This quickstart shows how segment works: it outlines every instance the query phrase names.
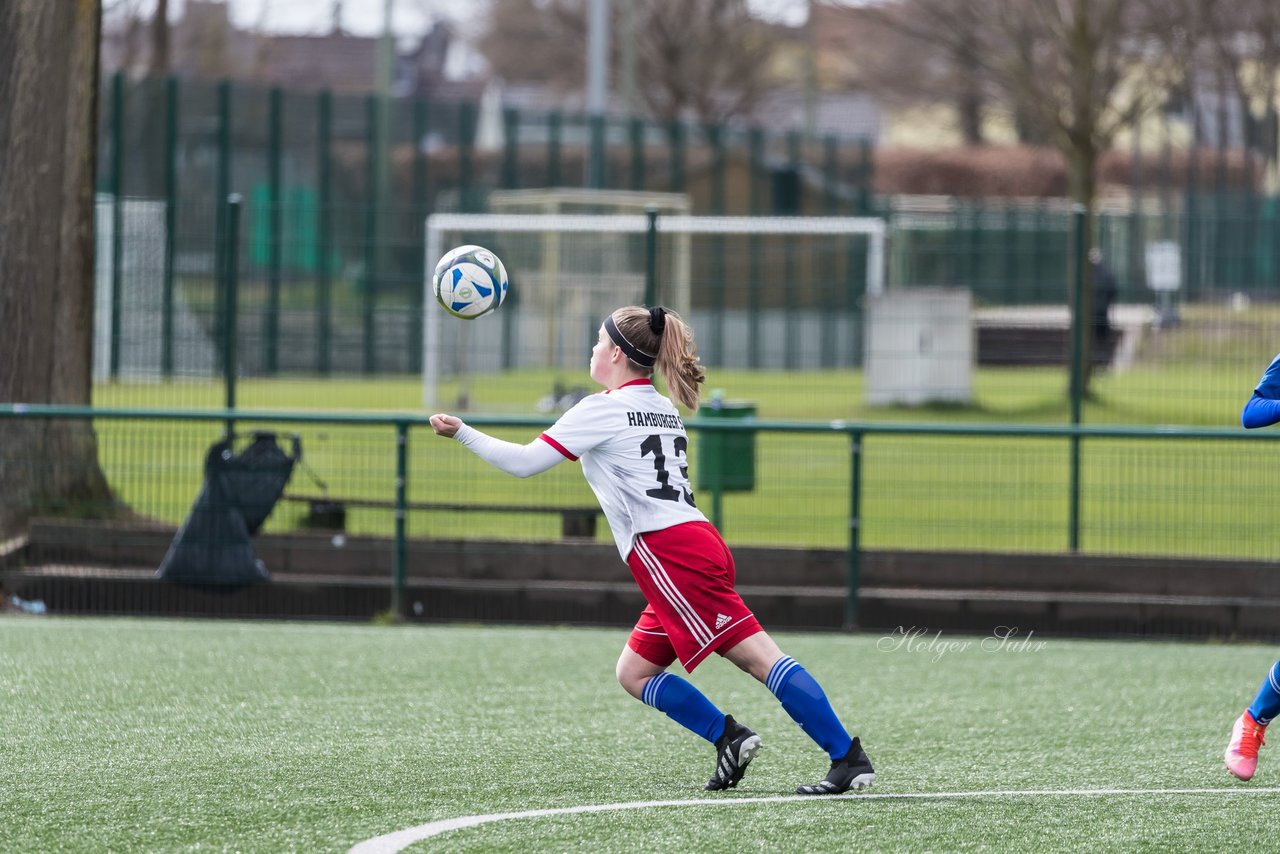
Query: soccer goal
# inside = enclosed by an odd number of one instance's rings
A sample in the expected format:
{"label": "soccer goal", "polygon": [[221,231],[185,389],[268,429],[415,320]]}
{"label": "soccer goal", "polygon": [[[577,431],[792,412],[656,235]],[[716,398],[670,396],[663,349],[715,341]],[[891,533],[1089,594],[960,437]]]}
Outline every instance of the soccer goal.
{"label": "soccer goal", "polygon": [[[603,317],[616,307],[653,301],[674,308],[694,324],[702,360],[710,366],[784,370],[842,366],[861,363],[861,307],[864,296],[880,294],[884,287],[886,225],[881,219],[848,217],[736,217],[668,215],[651,220],[644,214],[438,214],[427,217],[424,272],[423,401],[428,408],[439,404],[442,379],[458,378],[459,400],[446,402],[461,407],[489,406],[479,390],[468,387],[468,376],[514,370],[543,369],[577,383],[586,382],[587,361]],[[437,304],[431,289],[431,274],[442,253],[460,244],[478,244],[495,252],[505,264],[511,285],[506,303],[494,313],[472,321],[453,319]]]}

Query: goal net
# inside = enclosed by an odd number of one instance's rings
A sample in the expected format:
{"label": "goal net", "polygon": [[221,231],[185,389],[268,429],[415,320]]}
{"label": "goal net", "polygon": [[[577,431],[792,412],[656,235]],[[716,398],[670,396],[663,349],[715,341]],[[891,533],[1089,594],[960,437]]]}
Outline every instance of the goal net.
{"label": "goal net", "polygon": [[[876,295],[884,288],[885,226],[881,219],[845,217],[773,217],[659,216],[651,223],[647,215],[483,214],[440,213],[427,218],[424,267],[423,401],[426,408],[444,404],[461,409],[522,409],[568,388],[591,385],[586,373],[589,353],[605,315],[619,306],[652,302],[674,308],[694,325],[701,358],[707,366],[765,370],[803,370],[861,364],[861,312],[864,295]],[[507,300],[496,312],[473,321],[454,319],[436,303],[430,279],[437,260],[451,247],[475,243],[493,251],[503,260],[511,283]],[[529,383],[523,400],[514,400],[494,383],[471,383],[475,376],[516,372]]]}

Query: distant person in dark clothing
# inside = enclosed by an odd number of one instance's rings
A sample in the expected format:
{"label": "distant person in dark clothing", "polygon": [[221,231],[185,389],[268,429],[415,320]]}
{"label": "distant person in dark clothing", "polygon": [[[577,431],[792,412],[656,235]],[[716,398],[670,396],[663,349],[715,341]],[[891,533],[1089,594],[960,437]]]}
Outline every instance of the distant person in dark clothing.
{"label": "distant person in dark clothing", "polygon": [[1089,251],[1089,260],[1092,271],[1094,288],[1093,332],[1094,363],[1109,363],[1113,346],[1113,328],[1110,321],[1109,312],[1118,292],[1117,282],[1113,273],[1103,260],[1101,250],[1095,247]]}

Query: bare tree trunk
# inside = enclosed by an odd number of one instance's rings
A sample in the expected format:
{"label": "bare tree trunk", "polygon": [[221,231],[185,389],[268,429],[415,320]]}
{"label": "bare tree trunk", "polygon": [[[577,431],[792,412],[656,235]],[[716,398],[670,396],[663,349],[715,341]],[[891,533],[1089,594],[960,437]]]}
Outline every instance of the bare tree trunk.
{"label": "bare tree trunk", "polygon": [[983,99],[981,93],[973,89],[969,89],[961,94],[957,103],[957,111],[960,117],[962,135],[966,145],[975,147],[985,145],[985,139],[982,122],[983,110]]}
{"label": "bare tree trunk", "polygon": [[[101,9],[99,0],[10,0],[0,5],[0,199],[0,359],[0,400],[14,402],[84,404],[90,403],[94,272],[94,178],[96,155],[98,55]],[[90,422],[0,422],[0,534],[21,528],[32,514],[50,510],[82,514],[111,512],[111,493],[98,463],[96,437]]]}
{"label": "bare tree trunk", "polygon": [[168,18],[168,0],[158,0],[151,25],[151,35],[152,45],[149,74],[154,77],[162,77],[168,74],[170,70],[170,30]]}
{"label": "bare tree trunk", "polygon": [[974,52],[981,49],[974,38],[965,38],[965,44],[958,57],[957,62],[961,76],[961,89],[957,102],[957,106],[964,142],[970,146],[981,146],[985,144],[983,125],[984,93],[980,66]]}

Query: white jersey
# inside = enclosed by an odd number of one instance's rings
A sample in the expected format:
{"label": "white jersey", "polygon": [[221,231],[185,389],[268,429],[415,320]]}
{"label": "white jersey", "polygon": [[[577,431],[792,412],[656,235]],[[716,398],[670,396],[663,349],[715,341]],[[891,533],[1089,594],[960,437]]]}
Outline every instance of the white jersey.
{"label": "white jersey", "polygon": [[649,380],[644,379],[586,397],[568,411],[540,437],[570,460],[581,460],[584,475],[596,495],[624,560],[629,556],[636,535],[692,521],[707,521],[695,505],[687,468],[687,434],[675,404],[657,391]]}

